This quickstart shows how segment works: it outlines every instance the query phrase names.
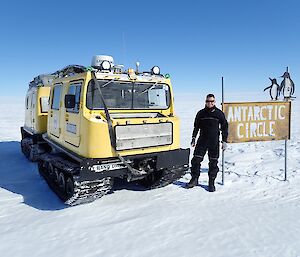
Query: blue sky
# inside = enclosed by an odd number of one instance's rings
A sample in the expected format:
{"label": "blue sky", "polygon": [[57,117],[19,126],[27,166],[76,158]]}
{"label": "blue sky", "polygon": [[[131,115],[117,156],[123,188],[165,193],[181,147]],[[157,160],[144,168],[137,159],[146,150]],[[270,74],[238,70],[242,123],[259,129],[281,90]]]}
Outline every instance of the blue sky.
{"label": "blue sky", "polygon": [[27,89],[28,82],[35,76],[42,73],[52,72],[69,64],[89,65],[93,54],[112,54],[116,63],[123,64],[127,67],[134,67],[135,61],[140,61],[142,70],[148,70],[154,65],[160,65],[162,73],[170,73],[176,92],[215,92],[220,90],[221,75],[225,77],[225,85],[228,93],[236,91],[249,92],[257,91],[259,95],[264,88],[270,84],[268,77],[278,77],[283,74],[285,67],[289,66],[292,77],[296,85],[296,96],[300,67],[300,17],[299,13],[300,5],[297,1],[246,0],[242,1],[227,0],[195,1],[84,1],[1,1],[0,30],[1,34],[0,63],[1,74],[0,79],[1,95],[8,96],[16,95],[23,96]]}

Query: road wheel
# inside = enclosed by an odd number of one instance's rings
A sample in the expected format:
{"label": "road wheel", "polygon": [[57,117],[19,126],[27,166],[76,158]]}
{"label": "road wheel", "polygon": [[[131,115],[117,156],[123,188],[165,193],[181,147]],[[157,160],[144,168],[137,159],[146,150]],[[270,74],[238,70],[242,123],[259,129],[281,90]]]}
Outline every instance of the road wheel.
{"label": "road wheel", "polygon": [[48,177],[51,179],[53,179],[54,175],[54,168],[52,164],[50,163],[49,163],[47,171],[48,171]]}
{"label": "road wheel", "polygon": [[61,191],[64,192],[65,192],[65,178],[63,172],[59,172],[58,177],[58,185]]}
{"label": "road wheel", "polygon": [[37,151],[36,146],[31,145],[29,148],[29,154],[28,159],[33,162],[36,162],[38,158],[38,155]]}
{"label": "road wheel", "polygon": [[68,176],[66,180],[66,185],[65,187],[66,193],[68,197],[69,198],[73,196],[74,192],[74,182],[72,178]]}
{"label": "road wheel", "polygon": [[53,177],[52,177],[54,182],[58,182],[59,176],[59,172],[58,168],[54,167],[54,170]]}

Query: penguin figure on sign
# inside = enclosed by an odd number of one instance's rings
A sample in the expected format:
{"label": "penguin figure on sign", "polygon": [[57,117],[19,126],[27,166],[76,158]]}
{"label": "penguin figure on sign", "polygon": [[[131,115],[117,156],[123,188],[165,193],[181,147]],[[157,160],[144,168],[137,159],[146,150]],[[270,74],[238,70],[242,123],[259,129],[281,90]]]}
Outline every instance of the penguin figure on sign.
{"label": "penguin figure on sign", "polygon": [[282,83],[281,81],[280,89],[283,95],[285,100],[290,99],[294,93],[295,89],[294,83],[290,77],[289,71],[288,73],[287,71],[281,76],[283,79]]}
{"label": "penguin figure on sign", "polygon": [[274,77],[274,79],[269,78],[272,83],[271,86],[268,87],[264,89],[265,92],[268,88],[269,89],[269,93],[272,100],[278,100],[278,97],[280,93],[280,87],[277,83],[277,81]]}

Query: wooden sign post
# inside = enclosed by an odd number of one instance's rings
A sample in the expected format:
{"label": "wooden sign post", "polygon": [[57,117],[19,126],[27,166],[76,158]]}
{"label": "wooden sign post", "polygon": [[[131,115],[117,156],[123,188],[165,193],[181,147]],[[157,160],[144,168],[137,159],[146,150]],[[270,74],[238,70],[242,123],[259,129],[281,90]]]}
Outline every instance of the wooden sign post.
{"label": "wooden sign post", "polygon": [[223,103],[223,110],[229,125],[228,143],[232,143],[253,142],[262,141],[285,140],[285,181],[287,178],[287,140],[290,139],[291,119],[291,101],[285,101],[283,102],[275,101],[273,102],[249,102],[227,103]]}

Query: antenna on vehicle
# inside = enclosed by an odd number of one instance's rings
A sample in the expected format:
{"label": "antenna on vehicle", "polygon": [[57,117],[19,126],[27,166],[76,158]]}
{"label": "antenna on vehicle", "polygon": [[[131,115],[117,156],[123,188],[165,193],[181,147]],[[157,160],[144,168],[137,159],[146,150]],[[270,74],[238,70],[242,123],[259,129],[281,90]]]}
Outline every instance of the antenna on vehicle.
{"label": "antenna on vehicle", "polygon": [[139,74],[139,70],[140,62],[136,62],[136,74]]}
{"label": "antenna on vehicle", "polygon": [[125,36],[125,32],[122,32],[122,53],[123,57],[122,55],[123,59],[122,57],[123,61],[123,64],[127,65],[126,64],[126,51]]}

